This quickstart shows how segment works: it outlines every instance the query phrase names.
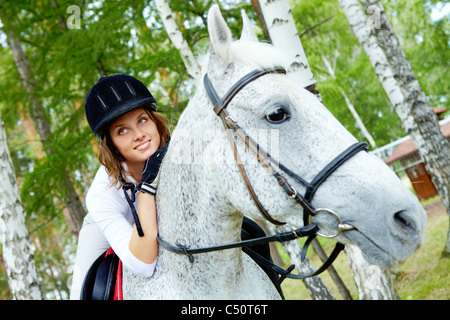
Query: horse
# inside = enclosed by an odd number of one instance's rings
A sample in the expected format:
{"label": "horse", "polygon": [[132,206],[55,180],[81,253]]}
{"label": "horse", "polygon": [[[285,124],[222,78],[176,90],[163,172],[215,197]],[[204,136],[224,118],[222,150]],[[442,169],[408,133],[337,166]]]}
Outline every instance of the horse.
{"label": "horse", "polygon": [[[284,223],[296,228],[306,225],[310,219],[304,219],[309,209],[322,213],[313,217],[314,224],[326,226],[331,224],[330,219],[337,217],[341,229],[335,236],[340,243],[357,245],[370,263],[383,267],[393,266],[404,260],[419,248],[422,242],[426,220],[425,212],[416,198],[382,160],[359,147],[342,161],[340,154],[358,141],[347,131],[315,96],[295,83],[282,71],[287,61],[283,53],[269,44],[258,42],[246,15],[243,12],[244,25],[240,39],[235,41],[218,7],[214,4],[208,12],[208,27],[210,47],[202,62],[203,78],[198,82],[196,92],[183,112],[172,134],[171,141],[161,169],[161,177],[157,195],[157,215],[160,240],[182,250],[207,247],[240,241],[243,216],[258,220],[265,219],[278,224]],[[179,254],[164,247],[160,244],[155,274],[148,278],[142,278],[127,270],[123,271],[123,299],[280,299],[280,295],[264,271],[240,247],[192,255]],[[330,162],[334,163],[324,179],[314,190],[314,198],[302,204],[297,200],[308,191],[308,185],[299,182],[313,180],[324,167],[330,169]],[[262,164],[248,148],[249,136],[255,139],[271,165]],[[301,178],[275,180],[273,173],[268,173],[267,167],[282,167]],[[224,122],[237,123],[249,133],[246,139],[238,140],[236,128],[224,128]],[[214,98],[226,96],[233,87],[225,109],[218,106]],[[290,188],[296,192],[286,193],[280,185],[290,179]],[[262,214],[250,191],[255,194],[266,215]],[[243,179],[238,163],[245,167],[247,179]],[[227,110],[227,117],[218,117],[217,113],[221,114]]]}

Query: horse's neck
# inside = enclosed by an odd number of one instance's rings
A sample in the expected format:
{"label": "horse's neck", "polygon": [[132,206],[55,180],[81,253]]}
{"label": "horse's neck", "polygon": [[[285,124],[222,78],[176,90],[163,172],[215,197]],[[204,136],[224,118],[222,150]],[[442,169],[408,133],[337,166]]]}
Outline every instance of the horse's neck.
{"label": "horse's neck", "polygon": [[[171,145],[166,156],[159,188],[158,207],[158,227],[161,237],[172,243],[181,243],[192,248],[210,246],[238,241],[240,237],[242,218],[228,202],[215,177],[217,173],[212,173],[214,169],[210,159],[205,161],[205,157],[210,157],[214,152],[207,151],[210,143],[216,143],[210,137],[205,139],[205,132],[224,129],[216,129],[213,122],[217,120],[211,106],[205,114],[200,113],[196,106],[189,106],[182,115],[172,136]],[[209,101],[202,101],[204,105],[209,105]],[[206,99],[206,97],[200,97],[200,101]]]}

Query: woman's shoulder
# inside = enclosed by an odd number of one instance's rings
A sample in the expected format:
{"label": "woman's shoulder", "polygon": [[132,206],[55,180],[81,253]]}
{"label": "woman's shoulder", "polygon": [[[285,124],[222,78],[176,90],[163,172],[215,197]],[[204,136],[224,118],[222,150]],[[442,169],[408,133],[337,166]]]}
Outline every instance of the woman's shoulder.
{"label": "woman's shoulder", "polygon": [[112,185],[112,180],[108,174],[105,167],[101,166],[98,170],[90,187],[87,194],[87,198],[94,196],[99,195],[103,196],[116,194],[120,196],[120,188],[116,185]]}
{"label": "woman's shoulder", "polygon": [[102,165],[98,170],[90,187],[87,193],[85,203],[89,214],[93,220],[100,228],[104,232],[105,228],[115,219],[125,217],[130,224],[133,220],[129,206],[126,200],[122,189],[117,185],[110,186],[112,180],[109,176],[105,168]]}

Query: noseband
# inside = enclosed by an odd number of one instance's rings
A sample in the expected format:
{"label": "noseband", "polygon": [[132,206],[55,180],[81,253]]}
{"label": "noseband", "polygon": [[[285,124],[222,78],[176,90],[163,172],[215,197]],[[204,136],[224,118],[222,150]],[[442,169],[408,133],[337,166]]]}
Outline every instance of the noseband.
{"label": "noseband", "polygon": [[[309,183],[279,162],[273,161],[269,153],[264,150],[257,142],[248,135],[230,115],[226,108],[236,94],[251,82],[266,74],[286,74],[286,70],[282,68],[268,68],[251,72],[242,78],[221,98],[217,94],[207,74],[204,77],[204,87],[214,107],[214,111],[221,119],[233,150],[235,161],[250,195],[258,209],[267,220],[276,225],[286,224],[273,218],[263,206],[259,200],[251,184],[237,150],[236,144],[231,132],[257,157],[258,162],[267,170],[270,175],[274,176],[278,183],[287,194],[304,208],[304,226],[299,229],[270,236],[227,244],[203,248],[190,248],[179,243],[173,245],[163,239],[158,234],[158,242],[165,249],[175,253],[187,255],[190,261],[194,261],[194,254],[269,243],[275,241],[281,242],[290,241],[300,237],[308,237],[301,252],[301,259],[304,260],[308,246],[316,235],[329,238],[337,237],[341,232],[353,229],[354,227],[343,222],[339,215],[330,209],[322,208],[315,209],[311,202],[319,186],[338,168],[349,159],[362,150],[368,151],[367,143],[361,142],[355,143],[346,149],[323,168]],[[282,276],[279,283],[285,278],[303,279],[317,275],[327,269],[345,246],[338,243],[329,257],[320,268],[308,275],[299,275],[291,274],[293,266],[285,270],[280,268],[269,261],[259,256],[253,258],[259,262],[271,268]],[[320,228],[311,219],[321,213],[331,215],[337,222],[336,231],[332,234],[322,232]],[[304,196],[300,195],[296,190],[280,172],[282,171],[305,187],[306,191]]]}

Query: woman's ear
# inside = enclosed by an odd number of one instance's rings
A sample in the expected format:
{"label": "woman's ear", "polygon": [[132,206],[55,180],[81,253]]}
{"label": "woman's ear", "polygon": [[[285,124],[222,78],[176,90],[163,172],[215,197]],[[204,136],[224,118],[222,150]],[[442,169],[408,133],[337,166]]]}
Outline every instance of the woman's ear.
{"label": "woman's ear", "polygon": [[226,67],[230,63],[231,59],[230,47],[232,38],[231,36],[231,32],[226,23],[221,13],[218,5],[214,4],[209,11],[208,16],[208,29],[210,38],[211,46],[211,54],[216,54],[220,59]]}

